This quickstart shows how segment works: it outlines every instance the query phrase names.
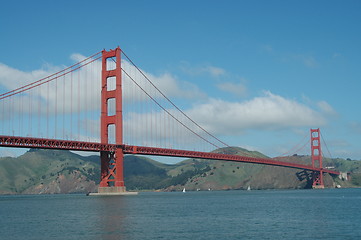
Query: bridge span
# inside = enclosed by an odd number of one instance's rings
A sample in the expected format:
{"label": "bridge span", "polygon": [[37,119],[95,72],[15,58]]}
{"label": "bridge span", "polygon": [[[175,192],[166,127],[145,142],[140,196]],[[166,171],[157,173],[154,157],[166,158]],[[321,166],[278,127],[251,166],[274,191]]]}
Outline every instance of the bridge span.
{"label": "bridge span", "polygon": [[[111,192],[120,194],[126,192],[123,173],[123,162],[124,154],[177,157],[242,162],[307,170],[312,172],[313,188],[323,188],[323,174],[339,175],[339,172],[323,168],[322,163],[322,155],[319,129],[311,129],[311,165],[306,165],[288,162],[270,158],[263,158],[215,153],[214,150],[223,147],[230,147],[194,121],[170,100],[134,63],[119,47],[108,51],[103,50],[63,70],[38,80],[31,82],[12,90],[0,94],[0,102],[2,107],[0,141],[2,147],[53,149],[100,152],[101,176],[99,192],[107,193]],[[194,151],[188,149],[202,149],[188,143],[190,137],[208,146],[210,150]],[[95,133],[92,137],[89,133]]]}
{"label": "bridge span", "polygon": [[218,160],[238,162],[243,162],[257,164],[276,166],[305,170],[328,173],[332,175],[339,175],[340,172],[324,168],[315,167],[311,165],[306,165],[282,161],[271,159],[273,158],[259,158],[246,156],[225,154],[220,153],[206,152],[193,151],[173,149],[126,145],[104,144],[93,142],[72,141],[66,140],[49,139],[6,136],[0,136],[0,147],[29,148],[52,149],[61,150],[86,151],[95,152],[114,152],[118,149],[122,150],[124,154],[144,155],[155,156],[179,157],[212,160]]}

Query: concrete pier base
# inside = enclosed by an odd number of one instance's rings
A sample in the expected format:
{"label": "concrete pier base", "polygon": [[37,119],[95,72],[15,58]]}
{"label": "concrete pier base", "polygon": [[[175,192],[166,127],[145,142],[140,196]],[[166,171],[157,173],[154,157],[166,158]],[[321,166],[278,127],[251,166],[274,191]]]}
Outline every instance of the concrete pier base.
{"label": "concrete pier base", "polygon": [[312,188],[315,189],[324,189],[325,188],[324,185],[313,185]]}
{"label": "concrete pier base", "polygon": [[92,196],[112,196],[129,195],[136,195],[139,193],[137,192],[127,192],[125,187],[99,187],[98,189],[98,193],[90,193],[87,195]]}

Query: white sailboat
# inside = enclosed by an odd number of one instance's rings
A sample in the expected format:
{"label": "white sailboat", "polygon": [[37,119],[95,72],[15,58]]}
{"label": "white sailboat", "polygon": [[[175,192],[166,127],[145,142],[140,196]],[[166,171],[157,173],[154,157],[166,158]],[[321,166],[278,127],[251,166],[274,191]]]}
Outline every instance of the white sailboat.
{"label": "white sailboat", "polygon": [[185,193],[186,191],[184,187],[182,192]]}
{"label": "white sailboat", "polygon": [[247,189],[247,191],[250,191],[251,189],[250,184]]}

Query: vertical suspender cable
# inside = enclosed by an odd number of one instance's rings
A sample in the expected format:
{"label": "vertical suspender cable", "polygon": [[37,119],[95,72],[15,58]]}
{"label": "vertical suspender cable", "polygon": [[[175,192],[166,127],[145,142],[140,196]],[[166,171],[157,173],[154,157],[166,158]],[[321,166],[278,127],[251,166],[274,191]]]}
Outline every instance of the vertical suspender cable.
{"label": "vertical suspender cable", "polygon": [[77,104],[78,104],[77,109],[77,131],[78,135],[76,140],[79,141],[80,139],[80,71],[77,72],[78,78],[77,76],[78,89]]}
{"label": "vertical suspender cable", "polygon": [[36,89],[38,89],[37,98],[37,112],[36,116],[37,128],[37,137],[40,137],[41,135],[41,126],[42,124],[40,116],[41,116],[41,106],[42,94],[41,96],[42,92],[42,86],[40,86]]}
{"label": "vertical suspender cable", "polygon": [[32,108],[33,102],[32,104],[33,98],[33,94],[32,96],[33,91],[31,91],[30,93],[29,91],[28,97],[29,107],[28,112],[29,110],[29,125],[28,129],[29,127],[28,132],[29,136],[32,136],[32,121],[33,123],[32,118],[33,114],[32,113]]}
{"label": "vertical suspender cable", "polygon": [[63,102],[62,109],[62,134],[63,134],[62,138],[65,139],[65,105],[66,101],[65,90],[66,83],[65,79],[66,80],[65,76],[63,76],[63,87],[62,85],[63,91],[62,97]]}
{"label": "vertical suspender cable", "polygon": [[15,99],[15,104],[16,102],[18,103],[17,106],[18,104],[17,108],[15,105],[15,112],[13,112],[17,115],[15,115],[18,120],[18,128],[16,132],[15,130],[15,135],[19,134],[17,132],[18,130],[20,134],[21,132],[21,128],[22,118],[22,114],[20,114],[22,110],[21,108],[22,104],[21,93],[18,97],[17,95],[18,99],[18,100],[17,102],[16,100],[16,96]]}
{"label": "vertical suspender cable", "polygon": [[50,102],[49,95],[49,84],[50,86],[49,82],[47,85],[46,96],[47,99],[46,100],[47,107],[46,114],[46,134],[45,138],[49,138],[50,137],[49,134],[49,106]]}
{"label": "vertical suspender cable", "polygon": [[324,138],[320,130],[320,136],[321,134],[322,141],[326,148],[330,158],[332,159],[332,156],[329,150]]}
{"label": "vertical suspender cable", "polygon": [[0,118],[1,121],[3,121],[3,124],[1,124],[1,132],[4,133],[4,125],[5,125],[4,123],[6,122],[5,119],[6,121],[5,116],[5,108],[4,110],[5,104],[5,100],[1,101],[2,103],[2,114]]}
{"label": "vertical suspender cable", "polygon": [[70,132],[69,136],[70,134],[70,139],[73,140],[74,140],[73,137],[73,72],[71,72],[70,83]]}
{"label": "vertical suspender cable", "polygon": [[55,124],[54,129],[54,137],[56,140],[57,136],[57,119],[58,121],[57,116],[58,115],[57,112],[58,107],[57,104],[58,104],[57,97],[58,97],[57,90],[58,90],[57,88],[57,84],[58,78],[56,78],[54,85],[55,83],[55,105],[54,114],[55,122],[54,126]]}

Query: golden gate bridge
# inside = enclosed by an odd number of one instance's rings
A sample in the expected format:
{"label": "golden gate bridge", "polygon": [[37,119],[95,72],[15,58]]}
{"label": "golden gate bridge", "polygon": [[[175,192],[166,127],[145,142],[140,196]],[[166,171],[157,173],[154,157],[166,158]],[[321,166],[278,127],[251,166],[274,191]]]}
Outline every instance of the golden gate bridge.
{"label": "golden gate bridge", "polygon": [[309,165],[288,162],[273,158],[264,158],[216,153],[211,151],[224,147],[231,147],[208,131],[197,123],[164,94],[150,78],[118,47],[108,51],[104,50],[84,59],[73,65],[46,77],[37,80],[29,79],[21,79],[22,85],[0,95],[1,105],[1,112],[0,147],[53,149],[100,152],[101,170],[101,178],[98,190],[99,194],[126,194],[123,172],[123,159],[125,154],[130,154],[192,158],[241,162],[276,166],[306,170],[312,172],[312,184],[314,188],[324,188],[323,174],[339,175],[340,173],[323,167],[320,134],[320,129],[310,129],[311,155],[311,161]]}

